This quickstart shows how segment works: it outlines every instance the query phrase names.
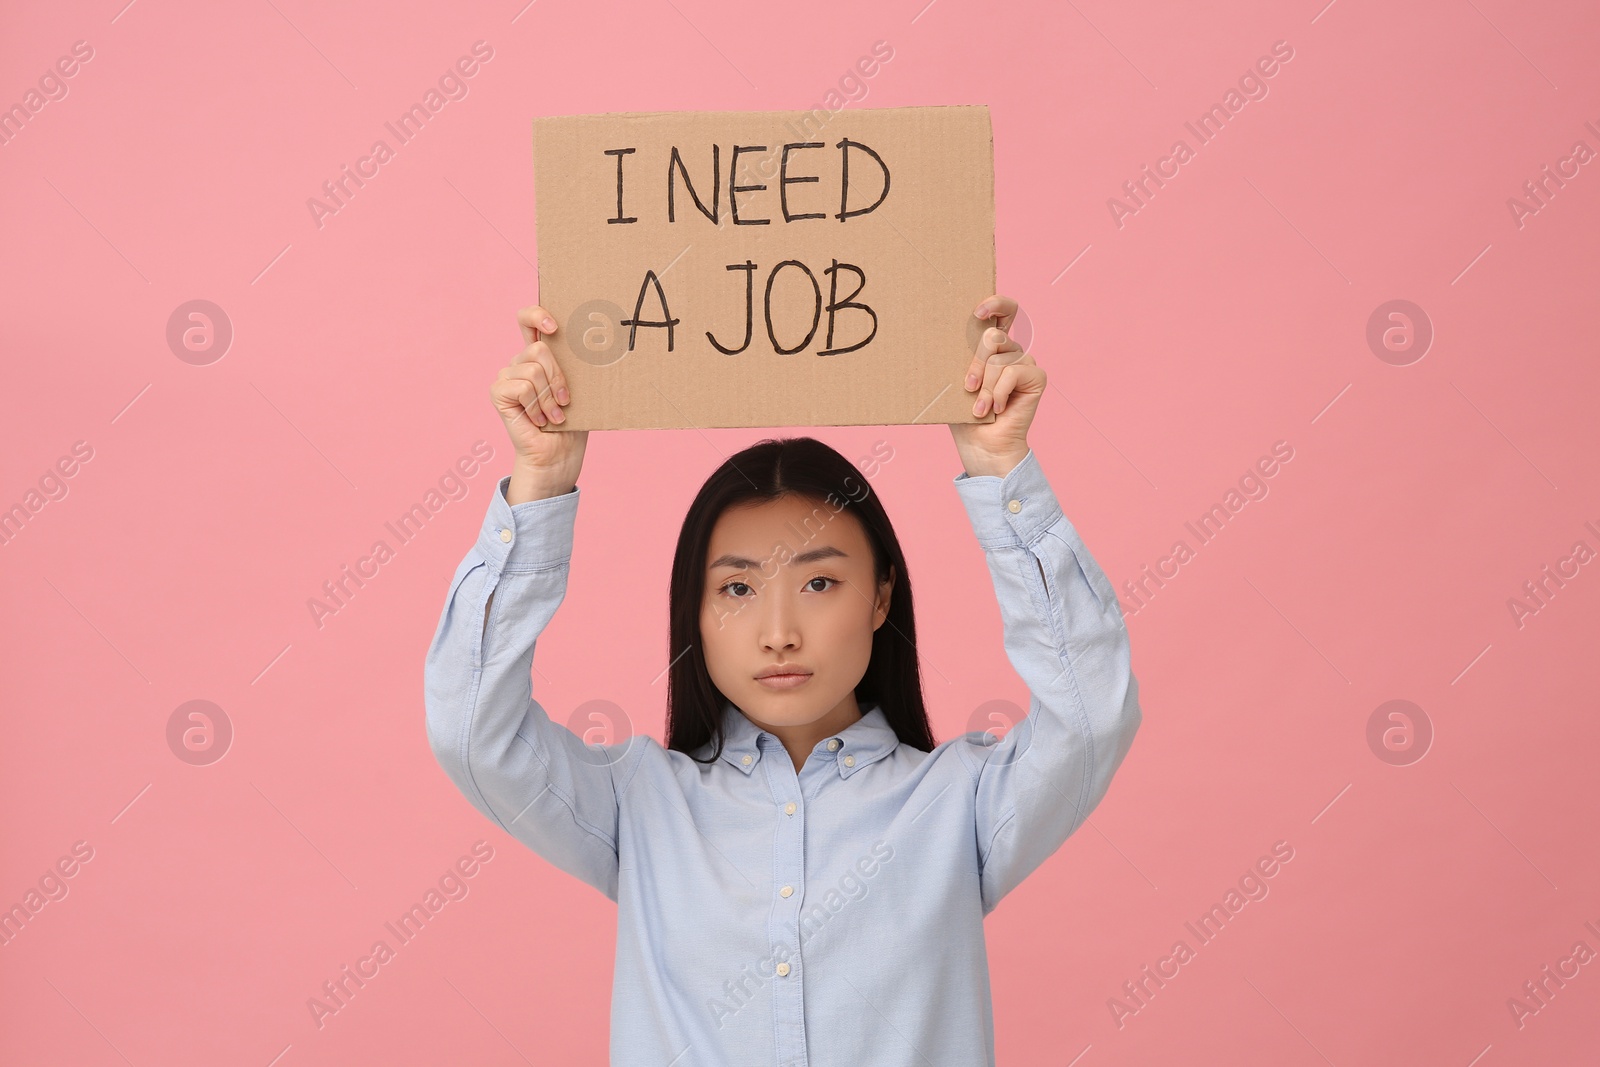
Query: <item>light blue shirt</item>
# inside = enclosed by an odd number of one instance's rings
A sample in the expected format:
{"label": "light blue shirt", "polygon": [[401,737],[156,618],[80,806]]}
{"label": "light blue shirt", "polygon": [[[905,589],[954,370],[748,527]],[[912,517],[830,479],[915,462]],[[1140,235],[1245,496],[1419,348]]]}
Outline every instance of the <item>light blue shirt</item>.
{"label": "light blue shirt", "polygon": [[816,745],[798,773],[781,742],[724,701],[727,741],[719,759],[702,765],[644,735],[609,746],[587,746],[530,694],[534,644],[564,598],[580,491],[510,506],[500,480],[478,538],[454,576],[425,667],[426,725],[436,759],[472,804],[527,847],[617,902],[618,920],[610,1030],[610,1064],[620,1067],[993,1067],[994,1033],[983,919],[1078,828],[1103,797],[1142,720],[1127,633],[1113,587],[1070,525],[1032,451],[1008,475],[953,478],[994,580],[1007,656],[1031,694],[1029,713],[1000,740],[978,730],[946,740],[928,754],[900,743],[876,703],[856,722]]}

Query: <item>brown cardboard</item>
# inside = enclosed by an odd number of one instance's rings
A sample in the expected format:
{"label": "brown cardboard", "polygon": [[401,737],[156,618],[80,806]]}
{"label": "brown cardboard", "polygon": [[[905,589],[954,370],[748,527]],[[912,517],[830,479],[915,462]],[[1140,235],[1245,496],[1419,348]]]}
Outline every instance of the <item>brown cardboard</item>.
{"label": "brown cardboard", "polygon": [[[979,336],[972,309],[995,290],[992,130],[986,105],[777,112],[667,112],[541,117],[533,120],[540,300],[562,326],[548,341],[571,386],[566,422],[551,429],[683,428],[991,422],[994,414],[975,419],[962,380]],[[630,325],[644,288],[640,321],[664,319],[651,271],[675,320],[669,353],[667,328]],[[866,346],[843,352],[872,333],[872,315],[847,305],[860,280],[847,266],[830,271],[835,261],[856,265],[866,278],[854,300],[877,313],[876,332]],[[835,304],[833,344],[828,344],[829,304]],[[619,160],[622,168],[622,210],[618,212]],[[737,224],[729,203],[737,184]],[[771,336],[765,310],[771,284]]]}

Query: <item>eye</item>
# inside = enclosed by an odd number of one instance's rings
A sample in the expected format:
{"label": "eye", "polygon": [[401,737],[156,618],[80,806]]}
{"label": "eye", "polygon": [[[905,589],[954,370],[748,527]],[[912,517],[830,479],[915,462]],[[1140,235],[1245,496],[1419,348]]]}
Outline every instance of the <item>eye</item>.
{"label": "eye", "polygon": [[[825,592],[834,585],[841,584],[839,580],[825,576],[816,576],[804,583],[811,592]],[[739,599],[747,599],[747,595],[731,592],[736,587],[742,587],[749,589],[748,583],[738,580],[732,580],[720,586],[718,592]],[[822,589],[811,588],[818,582],[831,583]]]}

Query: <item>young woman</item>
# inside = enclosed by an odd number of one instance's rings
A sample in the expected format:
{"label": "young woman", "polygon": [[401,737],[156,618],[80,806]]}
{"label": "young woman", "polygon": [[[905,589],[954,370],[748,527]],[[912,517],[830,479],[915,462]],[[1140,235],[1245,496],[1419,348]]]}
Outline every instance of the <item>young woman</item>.
{"label": "young woman", "polygon": [[979,416],[994,406],[994,423],[950,426],[963,470],[952,479],[993,577],[1008,657],[1031,694],[1029,713],[1000,740],[978,730],[935,744],[920,689],[910,574],[884,507],[848,459],[811,437],[765,440],[728,459],[702,486],[680,531],[670,582],[666,747],[645,735],[611,746],[587,746],[530,694],[533,647],[565,595],[586,432],[555,430],[571,392],[546,342],[555,318],[536,305],[518,312],[528,345],[498,376],[491,393],[516,450],[512,472],[496,486],[481,533],[457,569],[425,664],[426,724],[434,755],[472,804],[519,841],[619,905],[609,1062],[627,1067],[993,1065],[994,1034],[982,919],[1057,848],[1101,801],[1141,722],[1127,634],[1112,586],[1063,512],[1025,438],[1047,378],[1005,333],[1018,306],[997,294],[974,310],[996,324],[984,331],[965,382]]}

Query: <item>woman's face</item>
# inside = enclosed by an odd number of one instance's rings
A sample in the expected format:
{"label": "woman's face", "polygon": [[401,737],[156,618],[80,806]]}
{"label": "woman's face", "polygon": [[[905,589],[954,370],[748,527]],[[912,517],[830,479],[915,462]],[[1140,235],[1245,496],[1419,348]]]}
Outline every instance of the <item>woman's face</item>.
{"label": "woman's face", "polygon": [[[854,692],[870,661],[873,633],[886,620],[893,576],[880,586],[875,580],[871,546],[859,521],[851,512],[791,494],[767,503],[729,508],[718,519],[710,540],[700,625],[708,672],[720,692],[754,720],[773,726],[809,724],[837,712],[852,722],[857,711]],[[762,682],[758,673],[773,667],[792,667],[808,676]]]}

